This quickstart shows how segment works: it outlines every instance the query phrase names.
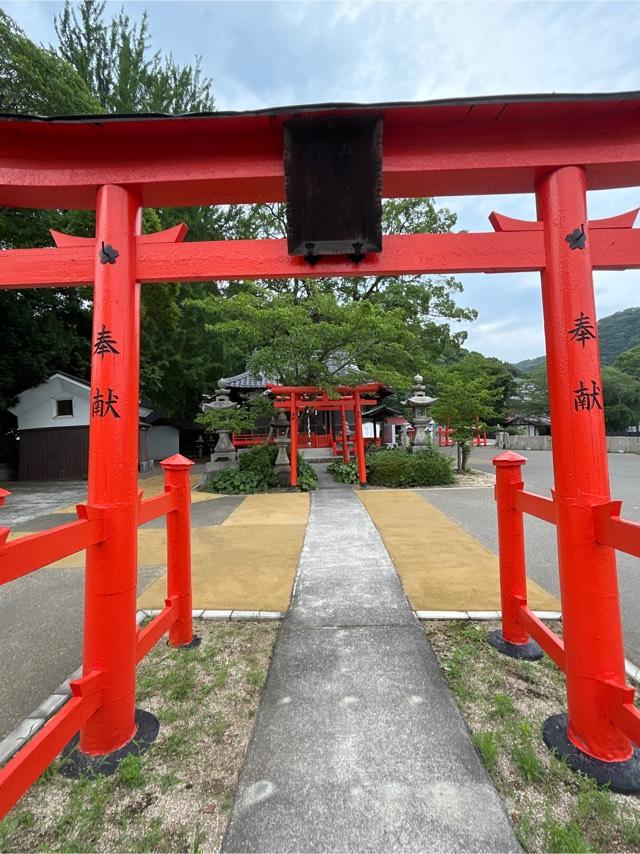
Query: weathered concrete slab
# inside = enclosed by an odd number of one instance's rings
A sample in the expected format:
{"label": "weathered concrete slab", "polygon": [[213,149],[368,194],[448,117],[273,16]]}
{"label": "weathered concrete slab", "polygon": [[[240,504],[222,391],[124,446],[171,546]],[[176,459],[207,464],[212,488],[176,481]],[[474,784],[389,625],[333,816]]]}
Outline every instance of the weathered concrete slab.
{"label": "weathered concrete slab", "polygon": [[383,625],[414,625],[414,617],[405,597],[398,577],[372,521],[352,490],[348,489],[329,493],[315,493],[312,498],[312,510],[307,529],[293,596],[293,605],[286,619],[293,624],[309,626]]}
{"label": "weathered concrete slab", "polygon": [[[379,537],[353,491],[315,494],[294,599],[279,636],[223,848],[227,851],[511,851],[520,850],[505,811],[472,745],[469,734],[443,678],[432,649],[411,612]],[[375,589],[377,601],[366,592]],[[343,551],[333,547],[342,541]]]}

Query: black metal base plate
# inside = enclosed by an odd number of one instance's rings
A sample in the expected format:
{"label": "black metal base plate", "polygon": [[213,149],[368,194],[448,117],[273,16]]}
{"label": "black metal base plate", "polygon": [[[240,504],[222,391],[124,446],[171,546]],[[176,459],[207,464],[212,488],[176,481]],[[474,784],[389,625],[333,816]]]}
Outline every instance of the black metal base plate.
{"label": "black metal base plate", "polygon": [[592,779],[602,786],[608,786],[611,791],[624,794],[632,794],[640,792],[640,751],[635,745],[633,754],[627,761],[607,762],[596,759],[583,752],[570,741],[567,730],[568,718],[566,712],[548,717],[543,726],[543,737],[546,745],[575,772],[580,772]]}
{"label": "black metal base plate", "polygon": [[[184,644],[173,648],[174,649],[185,649],[185,650],[198,648],[201,644],[202,640],[200,636],[194,634],[191,640],[188,644]],[[167,640],[167,646],[170,644]]]}
{"label": "black metal base plate", "polygon": [[135,713],[136,730],[132,739],[122,747],[112,753],[96,756],[83,753],[78,749],[79,739],[78,733],[62,751],[62,761],[60,769],[60,773],[67,778],[76,779],[82,776],[102,774],[109,777],[114,774],[122,760],[128,755],[141,755],[156,740],[159,730],[159,721],[152,713],[136,708]]}
{"label": "black metal base plate", "polygon": [[488,642],[499,652],[513,658],[522,660],[535,661],[540,660],[543,655],[543,651],[535,640],[531,639],[527,644],[515,644],[504,640],[501,630],[498,629],[491,632],[488,637]]}

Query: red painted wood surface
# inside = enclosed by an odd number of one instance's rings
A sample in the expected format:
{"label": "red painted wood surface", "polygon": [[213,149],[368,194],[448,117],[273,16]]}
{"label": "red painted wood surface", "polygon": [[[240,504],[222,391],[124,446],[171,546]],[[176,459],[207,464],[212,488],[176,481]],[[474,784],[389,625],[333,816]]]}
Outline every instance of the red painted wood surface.
{"label": "red painted wood surface", "polygon": [[155,645],[162,636],[173,627],[178,616],[178,603],[176,598],[167,598],[165,601],[165,608],[157,615],[142,629],[138,629],[136,640],[136,658],[137,662],[141,661]]}
{"label": "red painted wood surface", "polygon": [[[286,240],[222,241],[179,243],[139,243],[137,253],[136,276],[142,282],[226,280],[230,279],[386,275],[426,273],[503,272],[537,271],[544,267],[544,237],[539,231],[492,233],[391,235],[384,238],[382,254],[368,256],[358,264],[345,257],[328,257],[311,266],[303,258],[287,256]],[[7,250],[0,253],[0,288],[54,287],[93,284],[95,250],[92,246],[64,247],[58,248]],[[640,269],[640,229],[603,228],[592,231],[591,242],[594,270]]]}
{"label": "red painted wood surface", "polygon": [[536,641],[548,656],[552,659],[559,669],[565,671],[565,653],[563,641],[554,633],[534,614],[523,604],[518,614],[518,620],[520,624]]}
{"label": "red painted wood surface", "polygon": [[14,539],[3,543],[0,539],[0,585],[16,579],[103,541],[104,537],[104,525],[101,519],[82,519],[70,523]]}
{"label": "red painted wood surface", "polygon": [[[94,208],[97,188],[106,182],[136,189],[147,207],[283,201],[284,192],[282,123],[296,114],[285,109],[273,116],[174,117],[157,119],[53,123],[12,120],[2,122],[3,158],[0,168],[0,204],[9,206]],[[640,120],[637,100],[627,102],[621,112],[578,98],[571,104],[503,104],[494,120],[467,121],[467,116],[493,110],[493,105],[387,107],[383,110],[384,128],[383,195],[387,197],[532,192],[536,178],[545,170],[576,163],[584,164],[590,190],[640,185]]]}
{"label": "red painted wood surface", "polygon": [[523,487],[522,476],[522,467],[526,462],[525,458],[511,451],[505,451],[492,459],[496,470],[495,496],[497,504],[500,584],[503,638],[509,643],[518,644],[526,644],[530,640],[528,631],[523,627],[518,618],[521,607],[526,606],[527,598],[525,550],[523,512],[517,506],[517,495]]}
{"label": "red painted wood surface", "polygon": [[174,502],[175,510],[167,515],[167,603],[171,602],[174,610],[174,616],[169,633],[169,645],[173,647],[187,646],[193,640],[192,613],[191,550],[191,524],[190,471],[194,462],[179,454],[162,461],[161,465],[165,474],[165,489]]}
{"label": "red painted wood surface", "polygon": [[[542,275],[542,296],[549,390],[559,570],[566,665],[569,739],[581,750],[603,761],[623,761],[633,753],[630,741],[610,720],[605,679],[625,683],[625,669],[615,552],[595,541],[592,518],[592,506],[610,502],[610,493],[601,376],[592,275],[591,248],[596,236],[607,231],[587,231],[585,247],[572,250],[565,237],[588,220],[586,205],[586,179],[583,168],[572,166],[555,170],[540,179],[537,189],[538,217],[545,225],[546,265]],[[582,343],[570,334],[578,317],[587,315],[596,334]],[[596,389],[600,398],[589,399],[589,406],[580,406],[576,390],[584,386],[590,393]]]}
{"label": "red painted wood surface", "polygon": [[72,738],[78,730],[97,709],[101,699],[102,675],[101,671],[92,671],[81,678],[70,683],[72,697],[17,754],[13,756],[0,771],[0,821],[11,808],[36,780]]}
{"label": "red painted wood surface", "polygon": [[520,491],[514,495],[515,506],[518,510],[551,523],[556,523],[556,509],[553,499],[524,491]]}
{"label": "red painted wood surface", "polygon": [[158,518],[171,512],[176,508],[176,494],[169,492],[163,494],[145,499],[141,502],[139,507],[137,524],[142,525],[154,519]]}
{"label": "red painted wood surface", "polygon": [[[138,461],[140,286],[135,279],[135,235],[140,233],[142,211],[136,194],[117,186],[105,186],[99,192],[96,222],[96,243],[113,246],[119,253],[115,264],[102,263],[96,252],[92,344],[89,449],[88,506],[104,511],[105,540],[87,550],[85,587],[83,672],[102,669],[106,702],[101,705],[80,731],[80,749],[88,754],[99,755],[117,750],[131,739],[135,731],[136,605],[138,518]],[[105,327],[114,343],[114,352],[100,353],[95,345]],[[112,409],[104,405],[112,397]]]}

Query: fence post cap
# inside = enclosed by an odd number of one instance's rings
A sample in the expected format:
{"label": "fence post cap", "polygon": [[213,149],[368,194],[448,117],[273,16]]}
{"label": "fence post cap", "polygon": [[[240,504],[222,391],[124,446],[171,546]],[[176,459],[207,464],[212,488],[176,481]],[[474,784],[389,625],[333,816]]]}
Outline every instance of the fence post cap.
{"label": "fence post cap", "polygon": [[493,458],[492,461],[493,465],[497,467],[509,467],[520,466],[526,464],[527,460],[526,458],[510,450],[506,450]]}
{"label": "fence post cap", "polygon": [[176,454],[160,462],[161,467],[165,470],[184,471],[189,469],[194,465],[193,461],[180,454]]}

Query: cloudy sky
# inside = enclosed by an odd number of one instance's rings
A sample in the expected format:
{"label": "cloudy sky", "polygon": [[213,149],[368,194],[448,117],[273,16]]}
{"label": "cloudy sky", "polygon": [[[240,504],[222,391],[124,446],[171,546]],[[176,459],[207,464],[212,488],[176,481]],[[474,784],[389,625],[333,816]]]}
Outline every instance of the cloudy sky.
{"label": "cloudy sky", "polygon": [[[520,93],[583,92],[640,90],[640,3],[634,2],[436,2],[367,2],[300,2],[188,2],[181,0],[123,3],[133,19],[148,9],[154,49],[170,52],[181,62],[190,62],[195,54],[201,55],[205,72],[213,78],[218,109],[246,109],[289,104],[336,101],[387,101]],[[468,327],[470,348],[514,362],[544,352],[538,276],[523,274],[461,276],[465,289],[460,301],[479,310],[479,319]],[[492,209],[517,217],[534,219],[534,205],[532,196],[453,197],[439,200],[458,213],[458,227],[475,231],[488,230],[487,216]],[[52,20],[62,2],[0,1],[1,5],[36,42],[56,43]],[[638,273],[596,273],[596,294],[599,317],[639,303]],[[590,218],[609,216],[640,205],[639,189],[590,193]],[[118,11],[122,3],[107,2],[108,13]]]}

